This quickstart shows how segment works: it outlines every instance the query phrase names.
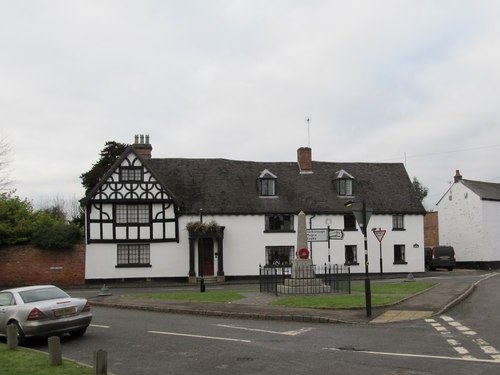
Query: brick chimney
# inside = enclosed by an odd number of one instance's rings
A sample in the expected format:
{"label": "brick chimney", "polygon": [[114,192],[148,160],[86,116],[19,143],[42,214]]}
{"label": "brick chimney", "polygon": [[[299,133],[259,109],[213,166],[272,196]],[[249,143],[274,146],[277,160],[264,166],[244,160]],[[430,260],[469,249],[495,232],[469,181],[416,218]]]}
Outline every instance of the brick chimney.
{"label": "brick chimney", "polygon": [[145,159],[151,159],[152,146],[149,142],[149,135],[135,135],[134,143],[133,146],[139,155]]}
{"label": "brick chimney", "polygon": [[456,173],[454,177],[454,182],[456,183],[462,180],[462,175],[461,175],[459,170],[456,170]]}
{"label": "brick chimney", "polygon": [[302,147],[297,150],[297,156],[299,168],[300,173],[313,173],[312,166],[312,153],[311,148],[307,147]]}

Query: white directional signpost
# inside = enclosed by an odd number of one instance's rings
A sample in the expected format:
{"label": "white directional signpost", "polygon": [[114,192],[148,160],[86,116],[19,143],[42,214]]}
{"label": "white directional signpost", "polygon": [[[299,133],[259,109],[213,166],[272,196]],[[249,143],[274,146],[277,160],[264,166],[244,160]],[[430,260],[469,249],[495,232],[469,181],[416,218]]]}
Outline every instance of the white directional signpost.
{"label": "white directional signpost", "polygon": [[342,240],[344,235],[343,230],[339,229],[329,229],[329,239],[332,240]]}
{"label": "white directional signpost", "polygon": [[328,242],[328,261],[330,264],[330,240],[342,240],[344,235],[343,230],[339,229],[332,229],[328,226],[327,228],[311,229],[306,229],[307,239],[308,242]]}
{"label": "white directional signpost", "polygon": [[306,230],[307,236],[307,241],[310,242],[324,242],[328,241],[328,230],[329,229],[326,228],[322,229],[308,229]]}
{"label": "white directional signpost", "polygon": [[386,232],[386,230],[383,230],[380,228],[376,229],[374,229],[372,230],[379,242],[380,264],[380,274],[382,277],[383,273],[383,268],[382,249],[382,244],[381,246],[382,240]]}

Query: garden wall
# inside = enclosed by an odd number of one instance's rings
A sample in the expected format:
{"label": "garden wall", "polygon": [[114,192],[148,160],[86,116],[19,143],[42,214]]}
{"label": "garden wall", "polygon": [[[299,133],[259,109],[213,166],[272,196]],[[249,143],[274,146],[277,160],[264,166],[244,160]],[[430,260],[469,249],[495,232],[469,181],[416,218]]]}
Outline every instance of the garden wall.
{"label": "garden wall", "polygon": [[424,218],[424,242],[425,246],[431,247],[439,245],[439,237],[438,216],[438,212],[427,212]]}
{"label": "garden wall", "polygon": [[77,285],[83,285],[85,282],[85,244],[75,245],[72,249],[60,250],[42,250],[32,246],[12,246],[0,247],[0,286],[20,286],[38,284],[52,284],[60,286]]}

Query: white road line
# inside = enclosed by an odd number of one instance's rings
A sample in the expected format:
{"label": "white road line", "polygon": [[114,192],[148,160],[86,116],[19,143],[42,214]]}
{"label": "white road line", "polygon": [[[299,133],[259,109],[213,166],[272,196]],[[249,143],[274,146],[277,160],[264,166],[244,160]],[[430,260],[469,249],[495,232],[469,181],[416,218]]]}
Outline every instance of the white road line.
{"label": "white road line", "polygon": [[102,325],[90,324],[91,327],[102,328],[107,328],[107,329],[111,327],[109,326]]}
{"label": "white road line", "polygon": [[465,358],[461,357],[454,357],[440,356],[424,355],[404,353],[377,352],[375,351],[353,350],[348,350],[337,348],[321,348],[324,350],[337,351],[359,353],[377,355],[387,356],[408,357],[418,358],[439,359],[457,361],[473,362],[486,363],[500,364],[500,360],[496,359],[497,360],[480,359],[469,357]]}
{"label": "white road line", "polygon": [[[484,340],[480,338],[473,338],[472,342],[479,346],[480,349],[487,355],[488,355],[496,361],[500,359],[500,352],[494,347]],[[460,333],[465,336],[477,336],[477,332],[476,332],[465,326],[463,324],[448,316],[442,316],[440,318],[452,327],[456,329]],[[458,346],[461,345],[457,340],[450,340],[450,339],[446,341],[460,354],[465,357],[470,357],[469,352],[465,348]],[[437,329],[437,328],[433,322],[425,320],[429,323]]]}
{"label": "white road line", "polygon": [[[450,337],[452,338],[446,339],[447,343],[459,354],[460,354],[462,359],[472,359],[474,358],[466,348],[462,346],[462,345],[459,341],[454,339],[450,331],[445,327],[438,323],[429,322],[433,327],[445,337]],[[443,319],[449,324],[456,327],[456,324],[452,325],[453,321],[454,322],[452,318],[447,317],[447,319]]]}
{"label": "white road line", "polygon": [[448,316],[442,315],[440,317],[441,321],[442,320],[448,323],[448,324],[453,325],[455,322],[456,321],[452,318]]}
{"label": "white road line", "polygon": [[186,334],[170,332],[154,331],[148,331],[148,333],[167,335],[178,336],[188,337],[195,338],[199,338],[215,340],[231,341],[236,342],[250,343],[252,341],[248,340],[220,337],[206,336],[200,335]]}
{"label": "white road line", "polygon": [[279,331],[266,330],[262,329],[243,327],[239,326],[229,325],[218,324],[215,326],[226,328],[236,329],[250,331],[265,333],[275,334],[282,335],[295,336],[309,331],[313,329],[311,328],[302,328],[298,330],[281,332]]}
{"label": "white road line", "polygon": [[474,341],[481,349],[484,353],[492,355],[499,354],[500,354],[497,349],[489,344],[489,343],[482,339],[473,339],[473,343]]}
{"label": "white road line", "polygon": [[453,346],[454,350],[456,350],[459,355],[466,357],[464,356],[469,356],[470,358],[470,353],[467,349],[462,346]]}

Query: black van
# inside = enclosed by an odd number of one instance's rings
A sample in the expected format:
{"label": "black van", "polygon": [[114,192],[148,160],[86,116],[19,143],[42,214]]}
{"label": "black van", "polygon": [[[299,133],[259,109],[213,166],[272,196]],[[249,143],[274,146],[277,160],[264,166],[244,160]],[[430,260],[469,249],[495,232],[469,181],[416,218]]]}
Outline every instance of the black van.
{"label": "black van", "polygon": [[425,267],[431,271],[435,270],[437,268],[446,268],[451,272],[456,265],[455,252],[453,246],[437,246],[433,247],[425,247]]}

